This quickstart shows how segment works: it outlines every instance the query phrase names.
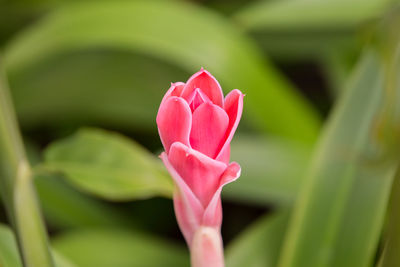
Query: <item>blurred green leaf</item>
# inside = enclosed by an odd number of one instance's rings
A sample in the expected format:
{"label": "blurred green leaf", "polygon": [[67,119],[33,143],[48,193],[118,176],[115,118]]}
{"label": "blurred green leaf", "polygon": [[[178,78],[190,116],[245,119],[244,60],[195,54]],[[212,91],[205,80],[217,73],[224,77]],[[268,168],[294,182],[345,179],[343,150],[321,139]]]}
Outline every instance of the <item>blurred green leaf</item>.
{"label": "blurred green leaf", "polygon": [[35,183],[44,213],[46,220],[52,227],[63,228],[94,227],[108,227],[115,226],[132,227],[133,224],[129,217],[123,214],[108,204],[93,198],[76,190],[68,183],[56,175],[37,175],[35,178]]}
{"label": "blurred green leaf", "polygon": [[75,126],[93,124],[142,133],[152,132],[156,135],[155,118],[161,98],[169,86],[171,81],[181,80],[182,77],[188,78],[190,74],[160,60],[126,51],[116,51],[109,49],[93,49],[58,55],[37,64],[25,71],[20,75],[10,75],[18,115],[24,128],[32,128],[45,126],[51,129],[58,127]]}
{"label": "blurred green leaf", "polygon": [[252,137],[244,135],[239,135],[234,138],[231,149],[232,153],[232,160],[238,162],[242,168],[242,173],[240,179],[226,186],[223,191],[224,198],[259,204],[268,204],[287,205],[292,204],[296,197],[300,187],[304,173],[310,157],[310,148],[282,139],[270,138]]}
{"label": "blurred green leaf", "polygon": [[344,51],[341,49],[337,49],[330,52],[321,57],[319,62],[323,73],[329,83],[330,94],[333,98],[337,98],[343,90],[348,79],[357,62],[357,58],[353,55],[358,55],[359,56],[357,52],[353,51]]}
{"label": "blurred green leaf", "polygon": [[[393,140],[393,146],[396,152],[400,151],[399,137],[400,133],[400,105],[398,104],[400,97],[400,44],[400,35],[399,31],[400,23],[400,4],[392,12],[388,14],[379,29],[379,34],[376,42],[386,63],[386,75],[387,83],[386,85],[387,97],[393,100],[387,106],[387,116],[386,120],[395,125],[394,130],[387,128],[385,138]],[[398,165],[390,194],[390,201],[387,210],[387,220],[385,232],[385,247],[378,266],[383,267],[400,266],[400,260],[399,250],[400,246],[400,215],[399,211],[400,199],[400,165]]]}
{"label": "blurred green leaf", "polygon": [[173,243],[164,241],[154,237],[148,236],[143,233],[109,229],[98,229],[96,230],[82,230],[69,232],[57,237],[53,240],[53,246],[69,258],[79,267],[107,267],[111,266],[126,267],[142,267],[177,266],[189,266],[189,255],[186,249]]}
{"label": "blurred green leaf", "polygon": [[124,211],[115,209],[111,204],[80,192],[59,175],[46,173],[41,172],[40,167],[35,170],[35,165],[39,164],[41,160],[41,152],[37,146],[30,141],[24,140],[26,150],[29,161],[33,166],[35,187],[41,204],[46,222],[53,229],[87,227],[109,227],[113,226],[132,227],[134,224],[131,218]]}
{"label": "blurred green leaf", "polygon": [[63,255],[58,252],[59,251],[53,250],[53,252],[52,252],[56,265],[56,267],[78,267],[78,266],[74,264],[68,259]]}
{"label": "blurred green leaf", "polygon": [[379,264],[376,266],[383,267],[400,266],[400,257],[399,253],[400,245],[400,215],[399,211],[400,201],[400,169],[398,168],[393,184],[392,189],[388,212],[388,218],[387,229],[385,235],[386,239],[386,243]]}
{"label": "blurred green leaf", "polygon": [[5,267],[22,267],[21,257],[20,256],[15,238],[12,232],[9,227],[4,225],[0,224],[0,266]]}
{"label": "blurred green leaf", "polygon": [[[393,176],[398,160],[398,119],[395,123],[391,118],[400,105],[400,85],[394,81],[397,71],[389,75],[384,54],[389,50],[380,50],[370,47],[365,53],[351,80],[336,106],[324,131],[314,156],[308,176],[296,206],[280,260],[280,267],[287,267],[291,266],[302,267],[338,266],[345,267],[369,266],[374,258],[382,227],[383,218]],[[387,54],[389,59],[394,57]]]}
{"label": "blurred green leaf", "polygon": [[[44,165],[38,167],[64,173],[69,181],[78,188],[104,198],[112,200],[130,200],[143,197],[162,196],[171,197],[173,188],[169,175],[158,159],[132,142],[119,135],[110,133],[103,130],[88,129],[79,131],[76,135],[64,140],[57,141],[46,150]],[[284,140],[269,138],[238,136],[232,145],[232,159],[240,163],[243,170],[243,175],[238,181],[227,186],[224,190],[223,196],[232,200],[255,203],[285,205],[291,204],[296,197],[304,169],[308,162],[310,152],[308,147]],[[70,202],[71,195],[80,195],[76,192],[71,192],[68,186],[52,180],[57,177],[43,177],[44,181],[37,181],[43,199],[47,199],[43,207],[60,218],[68,217],[72,218],[65,218],[67,224],[74,224],[73,220],[78,219],[83,225],[98,217],[100,224],[104,223],[108,224],[107,218],[101,219],[103,206],[84,199],[82,205],[78,204],[85,196],[76,196],[72,198],[78,203]],[[64,206],[64,210],[69,211],[65,215],[59,214],[56,203]],[[87,208],[92,205],[96,207],[90,212],[86,212]],[[145,157],[137,163],[136,158]],[[56,186],[54,190],[49,189]],[[77,210],[76,206],[81,207]]]}
{"label": "blurred green leaf", "polygon": [[[233,27],[228,21],[217,15],[187,3],[173,3],[140,1],[130,2],[126,1],[114,2],[103,2],[74,4],[58,10],[15,39],[6,50],[7,68],[12,85],[17,84],[27,77],[39,79],[48,73],[30,75],[39,62],[51,61],[56,55],[64,55],[100,48],[131,52],[145,55],[165,61],[191,73],[197,70],[202,66],[210,70],[222,83],[226,89],[239,88],[247,93],[246,102],[247,117],[253,121],[255,126],[284,136],[303,141],[314,141],[319,131],[320,121],[315,111],[261,55],[253,43]],[[33,101],[25,95],[34,92],[26,79],[25,88],[13,85],[17,107],[25,107],[24,114],[35,113],[35,105],[47,110],[46,117],[57,111],[60,100],[58,90],[53,86],[46,90],[48,97],[41,102]],[[90,95],[77,110],[89,117],[93,111],[90,107],[97,103],[92,98],[100,95]],[[118,107],[118,103],[106,98],[100,98],[100,103],[114,103],[113,107]],[[32,103],[29,110],[27,106],[18,104],[24,98]],[[154,80],[158,73],[150,72],[146,74],[149,80]],[[144,103],[130,108],[145,109],[150,107]],[[150,121],[154,119],[156,110],[155,107],[151,117],[145,117]],[[133,90],[142,90],[128,84],[124,86]],[[163,86],[160,90],[164,92],[167,86]],[[60,80],[61,85],[69,80]],[[112,86],[108,90],[117,90]],[[133,112],[127,108],[124,112]],[[182,81],[189,77],[181,77]],[[65,110],[65,104],[60,107]],[[137,122],[133,118],[131,123]],[[51,64],[51,68],[57,67]],[[170,14],[180,14],[175,16]]]}
{"label": "blurred green leaf", "polygon": [[27,159],[21,135],[13,106],[12,100],[9,93],[7,81],[4,74],[3,61],[0,60],[0,187],[2,199],[8,219],[13,228],[17,237],[19,250],[24,260],[24,265],[29,266],[33,266],[54,267],[54,261],[48,246],[48,238],[47,233],[41,213],[33,183],[33,177],[30,165]]}
{"label": "blurred green leaf", "polygon": [[[0,266],[5,267],[23,267],[21,259],[17,246],[16,240],[14,235],[10,228],[6,225],[0,224]],[[69,260],[59,253],[53,250],[53,254],[57,267],[73,267],[76,266],[69,261]]]}
{"label": "blurred green leaf", "polygon": [[43,167],[49,170],[59,171],[65,174],[69,181],[79,188],[96,195],[112,200],[124,200],[144,198],[160,195],[170,197],[173,189],[173,185],[171,180],[164,170],[160,160],[155,159],[152,155],[139,145],[118,134],[94,129],[84,129],[79,131],[74,135],[63,140],[55,142],[46,149],[45,154],[45,162]]}
{"label": "blurred green leaf", "polygon": [[371,1],[357,0],[350,1],[342,0],[329,0],[325,1],[315,0],[293,0],[291,1],[259,1],[240,11],[235,16],[245,28],[255,30],[290,31],[294,32],[298,31],[333,30],[341,29],[354,31],[360,24],[373,18],[378,18],[388,6],[391,0],[369,0]]}
{"label": "blurred green leaf", "polygon": [[283,241],[285,231],[287,226],[288,214],[286,211],[279,211],[277,214],[269,215],[263,217],[247,228],[227,247],[226,254],[226,265],[229,267],[240,267],[244,266],[249,267],[271,267],[276,266],[281,245]]}
{"label": "blurred green leaf", "polygon": [[235,14],[234,19],[247,31],[252,33],[261,45],[267,52],[275,57],[279,57],[280,60],[293,61],[301,59],[306,60],[316,57],[323,57],[333,51],[359,50],[360,48],[359,40],[357,40],[356,30],[366,23],[372,20],[380,17],[389,6],[391,0],[355,0],[351,1],[343,0],[328,0],[324,1],[316,0],[294,0],[290,1],[258,1],[241,10]]}

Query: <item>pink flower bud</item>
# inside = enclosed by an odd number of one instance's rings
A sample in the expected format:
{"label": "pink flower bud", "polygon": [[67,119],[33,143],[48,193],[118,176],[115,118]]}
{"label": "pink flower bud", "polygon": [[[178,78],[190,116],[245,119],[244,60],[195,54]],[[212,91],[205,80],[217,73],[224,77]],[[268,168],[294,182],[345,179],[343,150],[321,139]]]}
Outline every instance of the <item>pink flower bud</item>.
{"label": "pink flower bud", "polygon": [[157,117],[157,124],[161,140],[165,150],[160,156],[177,186],[173,198],[176,217],[179,225],[188,245],[192,246],[194,235],[203,227],[207,227],[219,233],[222,221],[222,212],[220,195],[223,186],[236,179],[240,176],[240,166],[234,162],[229,164],[230,152],[230,144],[241,117],[243,105],[243,94],[237,89],[230,92],[224,100],[222,90],[216,79],[206,70],[201,69],[185,83],[173,83],[162,100]]}

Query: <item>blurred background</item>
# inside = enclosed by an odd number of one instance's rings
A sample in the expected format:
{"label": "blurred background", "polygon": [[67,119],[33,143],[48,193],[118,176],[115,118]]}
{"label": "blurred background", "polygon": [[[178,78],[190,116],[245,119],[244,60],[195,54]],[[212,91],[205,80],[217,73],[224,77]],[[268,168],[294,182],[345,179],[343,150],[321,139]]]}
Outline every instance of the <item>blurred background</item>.
{"label": "blurred background", "polygon": [[[261,253],[259,261],[250,266],[275,266],[288,214],[296,200],[322,127],[339,99],[379,20],[391,9],[393,1],[383,0],[191,0],[120,0],[116,1],[18,0],[0,0],[0,54],[28,155],[35,172],[35,182],[53,247],[71,264],[78,266],[188,266],[188,256],[183,239],[176,224],[170,195],[172,185],[157,156],[162,150],[155,122],[159,103],[171,82],[185,81],[203,66],[219,80],[225,93],[237,87],[246,94],[243,117],[232,145],[232,159],[242,165],[242,176],[238,181],[225,187],[223,193],[224,221],[222,231],[228,255],[247,250],[238,246],[247,239],[263,248],[262,241],[255,238],[263,232],[274,244],[265,255]],[[0,213],[1,224],[7,225],[8,221],[3,208]],[[230,266],[240,266],[240,259],[229,259]],[[262,226],[273,223],[273,231]]]}

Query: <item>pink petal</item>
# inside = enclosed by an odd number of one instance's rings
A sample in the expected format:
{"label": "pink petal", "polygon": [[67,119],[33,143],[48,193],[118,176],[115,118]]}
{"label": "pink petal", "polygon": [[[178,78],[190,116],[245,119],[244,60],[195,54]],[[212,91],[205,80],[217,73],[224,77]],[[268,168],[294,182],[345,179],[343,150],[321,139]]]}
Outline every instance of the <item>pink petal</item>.
{"label": "pink petal", "polygon": [[227,167],[224,163],[214,160],[188,147],[181,143],[175,142],[177,143],[172,144],[168,158],[173,167],[198,199],[205,208],[220,185],[220,179],[222,175]]}
{"label": "pink petal", "polygon": [[221,150],[218,156],[217,158],[216,156],[216,160],[223,162],[226,164],[229,164],[230,156],[230,144],[226,146],[222,149]]}
{"label": "pink petal", "polygon": [[203,217],[202,225],[215,227],[218,226],[220,227],[222,223],[222,212],[221,201],[220,197],[223,186],[227,184],[236,180],[240,176],[241,170],[240,165],[233,161],[227,168],[223,174],[221,178],[219,187],[215,192],[211,200],[205,210]]}
{"label": "pink petal", "polygon": [[187,145],[189,145],[189,140],[190,132],[192,121],[192,116],[190,108],[185,100],[179,97],[171,96],[163,102],[160,106],[157,116],[156,120],[160,137],[166,151],[168,154],[171,144],[178,141]]}
{"label": "pink petal", "polygon": [[201,104],[202,104],[205,102],[211,102],[211,101],[198,87],[192,94],[192,96],[188,99],[190,99],[188,102],[190,107],[193,113]]}
{"label": "pink petal", "polygon": [[167,99],[172,96],[180,96],[185,85],[185,83],[181,82],[174,82],[176,83],[171,83],[171,86],[166,93],[163,98],[161,102],[161,105]]}
{"label": "pink petal", "polygon": [[179,226],[185,238],[185,239],[189,246],[192,242],[194,233],[200,225],[202,216],[204,209],[202,205],[198,199],[182,178],[178,173],[169,160],[167,155],[164,151],[160,156],[164,163],[167,169],[174,181],[178,190],[174,192],[173,201],[174,199],[174,206],[175,212]]}
{"label": "pink petal", "polygon": [[212,158],[215,158],[220,150],[225,140],[224,136],[225,137],[229,122],[229,118],[225,111],[220,107],[210,103],[202,103],[194,112],[192,116],[192,127],[190,135],[190,143],[192,148],[199,151],[208,156]]}
{"label": "pink petal", "polygon": [[[226,158],[227,150],[229,149],[230,143],[237,128],[242,115],[243,103],[243,98],[244,96],[240,90],[236,89],[230,92],[226,97],[224,106],[225,110],[229,117],[229,124],[224,139],[225,141],[221,149],[216,157],[217,160],[220,160],[225,162]],[[228,160],[229,162],[229,155]]]}
{"label": "pink petal", "polygon": [[218,82],[208,71],[202,69],[193,75],[187,82],[183,90],[181,97],[185,98],[186,100],[190,97],[192,93],[196,88],[200,88],[202,92],[206,94],[213,103],[223,108],[223,93],[221,87]]}

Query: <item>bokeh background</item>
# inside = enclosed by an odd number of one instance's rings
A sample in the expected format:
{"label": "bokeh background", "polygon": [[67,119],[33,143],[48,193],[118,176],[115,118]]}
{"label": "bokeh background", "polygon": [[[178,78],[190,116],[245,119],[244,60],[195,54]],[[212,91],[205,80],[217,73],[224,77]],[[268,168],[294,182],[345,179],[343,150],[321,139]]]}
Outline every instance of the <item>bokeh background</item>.
{"label": "bokeh background", "polygon": [[[157,156],[162,149],[155,123],[159,103],[171,82],[185,81],[202,67],[210,71],[220,82],[225,93],[236,87],[246,93],[243,118],[232,145],[232,159],[242,165],[242,176],[238,181],[223,188],[224,221],[222,230],[229,266],[275,266],[291,210],[303,185],[313,151],[322,129],[348,85],[354,69],[362,58],[378,22],[392,9],[394,1],[380,0],[230,0],[146,0],[91,1],[43,0],[0,0],[0,54],[28,155],[36,174],[35,182],[53,247],[68,262],[77,266],[187,266],[189,256],[175,220],[170,193],[172,185]],[[353,114],[364,114],[363,105],[374,91],[359,91],[352,105],[360,109],[337,116],[347,118]],[[337,133],[339,143],[357,130],[350,127]],[[364,86],[368,87],[375,72],[364,75]],[[377,208],[381,218],[387,206],[385,201]],[[346,123],[356,125],[362,118],[355,116]],[[4,209],[0,214],[2,224],[8,224]],[[365,262],[374,261],[374,253],[370,253]],[[379,238],[375,236],[373,247],[378,248]],[[152,162],[137,163],[143,158]]]}

